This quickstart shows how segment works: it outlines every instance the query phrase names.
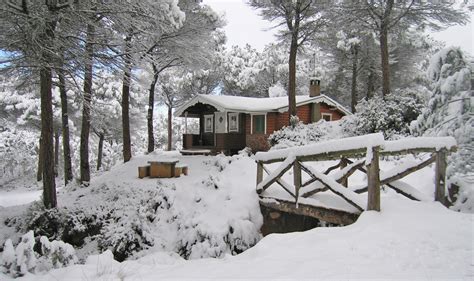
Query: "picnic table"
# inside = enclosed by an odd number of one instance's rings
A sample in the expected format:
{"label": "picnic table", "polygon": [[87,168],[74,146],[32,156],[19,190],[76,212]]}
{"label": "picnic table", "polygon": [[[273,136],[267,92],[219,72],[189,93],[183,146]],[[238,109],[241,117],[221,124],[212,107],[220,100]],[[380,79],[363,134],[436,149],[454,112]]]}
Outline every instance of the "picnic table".
{"label": "picnic table", "polygon": [[168,178],[175,177],[175,165],[180,161],[177,159],[171,158],[173,159],[164,159],[157,161],[147,161],[150,165],[150,178]]}

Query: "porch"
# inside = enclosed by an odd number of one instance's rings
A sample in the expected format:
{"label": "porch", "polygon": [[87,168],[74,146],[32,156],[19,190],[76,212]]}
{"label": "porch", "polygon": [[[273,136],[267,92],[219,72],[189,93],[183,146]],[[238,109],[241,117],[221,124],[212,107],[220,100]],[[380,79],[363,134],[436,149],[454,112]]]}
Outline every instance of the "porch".
{"label": "porch", "polygon": [[234,154],[246,147],[246,138],[244,133],[201,133],[199,134],[183,134],[183,150],[190,151],[204,151],[209,150],[213,154],[221,153],[228,154]]}

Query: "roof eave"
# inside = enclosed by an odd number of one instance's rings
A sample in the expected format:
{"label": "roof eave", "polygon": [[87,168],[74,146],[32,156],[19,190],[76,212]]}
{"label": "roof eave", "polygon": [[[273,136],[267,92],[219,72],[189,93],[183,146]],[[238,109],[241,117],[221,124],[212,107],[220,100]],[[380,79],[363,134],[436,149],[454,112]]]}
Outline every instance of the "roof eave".
{"label": "roof eave", "polygon": [[187,108],[193,106],[198,103],[201,103],[210,105],[214,107],[219,111],[222,112],[227,111],[227,109],[221,105],[205,98],[201,95],[197,95],[190,100],[179,107],[175,110],[174,115],[176,117],[184,117],[183,115]]}
{"label": "roof eave", "polygon": [[[341,105],[337,102],[331,98],[325,95],[320,95],[304,101],[303,101],[299,103],[296,103],[296,107],[312,103],[317,103],[324,102],[331,106],[335,107],[337,109],[347,115],[352,115],[352,113],[346,109]],[[276,110],[280,113],[282,113],[288,111],[289,106],[284,106],[286,107],[281,107]]]}

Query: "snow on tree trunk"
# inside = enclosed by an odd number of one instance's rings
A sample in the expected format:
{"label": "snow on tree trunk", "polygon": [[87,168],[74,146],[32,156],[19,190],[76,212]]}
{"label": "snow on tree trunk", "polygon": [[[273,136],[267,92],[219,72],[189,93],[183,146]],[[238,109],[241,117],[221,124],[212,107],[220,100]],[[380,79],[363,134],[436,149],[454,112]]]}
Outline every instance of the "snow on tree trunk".
{"label": "snow on tree trunk", "polygon": [[42,176],[43,172],[42,165],[43,161],[42,159],[43,155],[42,146],[42,140],[40,136],[38,147],[38,153],[37,172],[36,179],[39,183],[42,179]]}

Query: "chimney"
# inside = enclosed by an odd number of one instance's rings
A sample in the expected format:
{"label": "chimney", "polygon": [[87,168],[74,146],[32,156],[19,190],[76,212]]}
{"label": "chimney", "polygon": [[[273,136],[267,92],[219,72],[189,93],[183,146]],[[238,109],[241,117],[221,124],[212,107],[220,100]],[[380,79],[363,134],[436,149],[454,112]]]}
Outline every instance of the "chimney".
{"label": "chimney", "polygon": [[320,80],[315,78],[311,78],[310,81],[310,97],[315,97],[320,95]]}

